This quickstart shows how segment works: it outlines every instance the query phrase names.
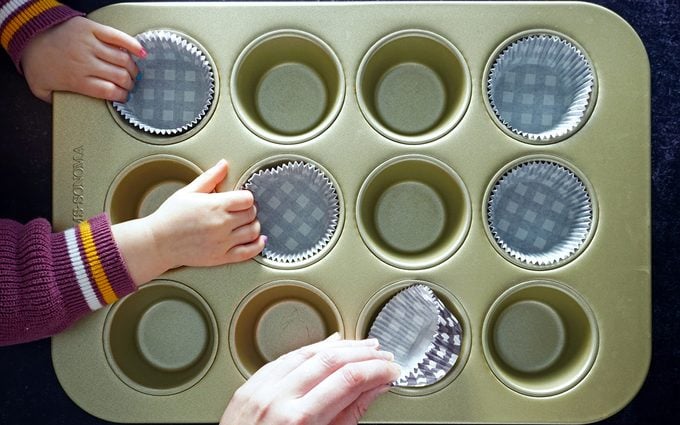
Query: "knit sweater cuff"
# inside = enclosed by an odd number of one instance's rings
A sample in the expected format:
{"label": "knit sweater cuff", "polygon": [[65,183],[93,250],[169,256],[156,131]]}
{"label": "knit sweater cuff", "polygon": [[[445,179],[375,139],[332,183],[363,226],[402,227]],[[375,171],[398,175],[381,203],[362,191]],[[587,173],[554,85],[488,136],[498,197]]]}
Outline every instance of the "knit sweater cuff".
{"label": "knit sweater cuff", "polygon": [[53,239],[53,252],[55,272],[65,304],[72,314],[78,316],[87,311],[95,310],[105,305],[110,304],[136,290],[136,286],[131,277],[113,238],[110,222],[105,214],[100,214],[62,233],[55,235]]}
{"label": "knit sweater cuff", "polygon": [[83,16],[84,14],[74,10],[54,0],[10,0],[0,8],[0,42],[11,58],[17,68],[21,73],[20,61],[24,49],[31,39],[41,32],[76,16]]}

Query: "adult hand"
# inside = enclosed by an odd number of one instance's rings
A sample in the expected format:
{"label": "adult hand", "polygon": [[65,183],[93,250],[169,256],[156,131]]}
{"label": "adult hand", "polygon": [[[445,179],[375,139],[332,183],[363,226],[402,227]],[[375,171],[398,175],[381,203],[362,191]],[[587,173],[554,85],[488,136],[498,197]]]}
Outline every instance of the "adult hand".
{"label": "adult hand", "polygon": [[281,424],[356,425],[372,402],[381,394],[389,390],[389,384],[400,376],[399,366],[391,360],[395,357],[390,353],[380,351],[377,340],[371,339],[358,341],[340,340],[338,334],[334,335],[326,340],[291,352],[264,366],[236,391],[222,417],[220,425],[276,425]]}
{"label": "adult hand", "polygon": [[97,98],[124,102],[133,86],[138,73],[137,67],[129,54],[144,58],[147,53],[135,38],[116,29],[95,22],[83,17],[74,17],[35,36],[24,49],[21,59],[21,65],[26,79],[31,90],[35,96],[49,103],[53,91],[69,91]]}

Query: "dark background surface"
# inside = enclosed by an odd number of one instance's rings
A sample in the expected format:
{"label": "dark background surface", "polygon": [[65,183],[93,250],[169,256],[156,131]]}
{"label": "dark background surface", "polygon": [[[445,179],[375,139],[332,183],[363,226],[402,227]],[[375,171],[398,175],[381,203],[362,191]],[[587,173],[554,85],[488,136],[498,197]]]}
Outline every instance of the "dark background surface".
{"label": "dark background surface", "polygon": [[[678,127],[680,123],[680,50],[680,0],[598,0],[593,2],[609,7],[630,23],[643,40],[649,56],[652,72],[652,211],[653,357],[648,376],[639,393],[623,410],[602,422],[608,424],[659,424],[677,420],[680,400],[680,345],[677,340],[680,335],[680,289],[675,287],[679,268],[677,258],[680,254],[678,208],[679,204],[680,142]],[[0,55],[0,216],[24,222],[36,217],[51,217],[51,106],[33,97],[6,54]],[[52,368],[49,339],[23,345],[0,348],[0,425],[37,424],[73,424],[90,425],[107,423],[86,413],[73,403],[60,387]],[[81,1],[64,1],[79,10],[90,11],[111,1]]]}

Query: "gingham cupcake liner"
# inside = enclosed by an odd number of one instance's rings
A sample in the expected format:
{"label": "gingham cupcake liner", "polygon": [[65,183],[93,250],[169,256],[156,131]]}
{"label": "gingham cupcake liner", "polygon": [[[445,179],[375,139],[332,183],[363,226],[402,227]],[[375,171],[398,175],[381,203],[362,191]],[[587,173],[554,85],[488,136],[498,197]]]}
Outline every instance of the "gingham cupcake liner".
{"label": "gingham cupcake liner", "polygon": [[382,349],[394,353],[395,362],[401,366],[402,374],[393,384],[394,386],[409,387],[420,387],[433,384],[445,377],[455,364],[460,354],[462,339],[462,329],[459,322],[437,297],[430,288],[422,284],[415,284],[403,290],[390,299],[380,312],[371,326],[368,337],[378,338]]}
{"label": "gingham cupcake liner", "polygon": [[498,120],[510,131],[532,142],[549,143],[567,136],[574,132],[581,124],[592,101],[595,82],[594,72],[588,60],[582,52],[570,42],[555,35],[545,34],[535,34],[518,39],[505,48],[495,60],[489,72],[487,83],[487,93],[491,107]]}
{"label": "gingham cupcake liner", "polygon": [[340,214],[340,204],[337,192],[331,180],[316,166],[300,161],[294,161],[255,172],[248,179],[242,187],[253,193],[257,206],[257,214],[261,227],[261,233],[268,236],[268,241],[260,256],[277,263],[290,264],[309,259],[321,252],[330,242],[337,228]]}
{"label": "gingham cupcake liner", "polygon": [[126,102],[113,102],[114,109],[132,126],[149,134],[163,136],[174,136],[184,133],[195,126],[205,117],[214,101],[215,89],[215,80],[212,67],[205,54],[195,45],[178,34],[163,30],[153,30],[135,36],[148,53],[146,59],[136,59],[136,63],[141,73],[141,80],[137,81]]}

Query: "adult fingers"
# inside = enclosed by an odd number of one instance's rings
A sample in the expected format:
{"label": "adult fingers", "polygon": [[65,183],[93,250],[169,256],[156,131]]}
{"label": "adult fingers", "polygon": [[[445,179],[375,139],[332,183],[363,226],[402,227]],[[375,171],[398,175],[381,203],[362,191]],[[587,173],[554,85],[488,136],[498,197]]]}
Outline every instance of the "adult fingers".
{"label": "adult fingers", "polygon": [[101,60],[122,68],[125,68],[132,79],[135,80],[138,74],[138,68],[128,52],[107,44],[101,44],[96,48],[95,55]]}
{"label": "adult fingers", "polygon": [[285,377],[285,382],[282,382],[282,392],[291,394],[295,397],[299,397],[305,395],[313,388],[332,374],[339,369],[349,364],[375,359],[379,359],[391,361],[395,359],[392,353],[377,350],[376,347],[340,347],[321,351],[305,362]]}
{"label": "adult fingers", "polygon": [[376,398],[390,390],[391,387],[388,383],[387,385],[383,385],[368,391],[364,393],[346,408],[337,416],[333,420],[329,425],[356,425],[366,412],[370,406],[376,399]]}
{"label": "adult fingers", "polygon": [[208,193],[214,190],[217,185],[228,175],[228,164],[226,160],[222,159],[219,162],[209,169],[204,172],[183,188],[180,191],[196,193]]}
{"label": "adult fingers", "polygon": [[396,363],[385,360],[374,359],[345,365],[319,384],[298,400],[298,407],[306,416],[315,418],[320,423],[329,423],[365,392],[377,387],[395,381],[400,375],[401,371]]}
{"label": "adult fingers", "polygon": [[145,58],[147,54],[145,50],[139,41],[133,37],[121,31],[111,27],[95,23],[93,32],[96,38],[105,43],[127,50],[132,54],[141,58]]}
{"label": "adult fingers", "polygon": [[341,347],[371,347],[376,350],[379,342],[375,339],[357,340],[347,340],[332,338],[330,337],[325,340],[305,346],[290,352],[267,364],[261,368],[251,377],[246,385],[252,385],[253,388],[257,388],[267,383],[277,382],[299,366],[322,350]]}
{"label": "adult fingers", "polygon": [[78,93],[91,97],[114,101],[124,102],[127,97],[127,91],[113,83],[93,76],[89,76],[81,80],[81,83],[78,88]]}

